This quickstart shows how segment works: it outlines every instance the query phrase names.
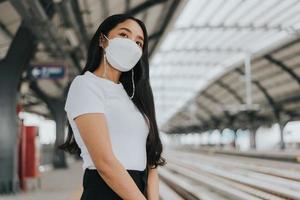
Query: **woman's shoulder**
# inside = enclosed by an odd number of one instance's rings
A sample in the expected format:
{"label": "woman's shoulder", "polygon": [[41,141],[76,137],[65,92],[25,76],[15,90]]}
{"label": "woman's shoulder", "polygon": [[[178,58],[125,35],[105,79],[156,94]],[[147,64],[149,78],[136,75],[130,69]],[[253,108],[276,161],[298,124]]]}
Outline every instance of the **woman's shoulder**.
{"label": "woman's shoulder", "polygon": [[70,114],[69,115],[71,119],[73,119],[78,116],[85,113],[99,112],[104,113],[105,111],[105,98],[101,91],[101,89],[94,88],[92,84],[82,75],[78,75],[76,76],[75,76],[71,83],[66,99],[65,106],[65,111]]}
{"label": "woman's shoulder", "polygon": [[84,78],[83,75],[76,75],[71,82],[69,89],[69,92],[73,90],[78,90],[86,88],[87,84],[87,82]]}
{"label": "woman's shoulder", "polygon": [[84,73],[79,75],[76,75],[72,81],[70,86],[69,91],[73,92],[81,96],[86,95],[98,97],[98,98],[102,98],[102,100],[106,99],[107,92],[106,91],[106,87],[107,87],[103,81],[99,80],[92,76],[87,72]]}
{"label": "woman's shoulder", "polygon": [[100,91],[101,85],[98,84],[86,73],[82,74],[80,74],[75,76],[71,83],[70,88],[72,87],[74,88],[96,90],[96,91]]}

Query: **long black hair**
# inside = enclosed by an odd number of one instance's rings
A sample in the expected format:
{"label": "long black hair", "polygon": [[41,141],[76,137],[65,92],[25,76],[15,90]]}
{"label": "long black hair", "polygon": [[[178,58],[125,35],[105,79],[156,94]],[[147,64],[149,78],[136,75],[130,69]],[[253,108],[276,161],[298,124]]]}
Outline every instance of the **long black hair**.
{"label": "long black hair", "polygon": [[[154,101],[152,90],[149,80],[149,72],[148,49],[148,36],[146,28],[143,22],[127,14],[116,14],[108,17],[101,23],[91,40],[89,46],[87,60],[86,64],[81,73],[81,75],[88,71],[92,72],[97,69],[103,57],[103,48],[99,46],[99,39],[101,33],[108,37],[108,34],[114,27],[128,19],[132,19],[138,23],[142,29],[144,34],[144,38],[143,53],[141,58],[138,63],[134,67],[134,73],[135,93],[132,99],[133,102],[142,114],[147,122],[149,118],[149,132],[146,143],[147,159],[147,165],[152,168],[156,168],[159,164],[162,166],[166,164],[166,160],[161,155],[163,148],[159,135],[156,119]],[[74,138],[73,131],[67,118],[68,130],[68,134],[65,142],[58,147],[70,153],[80,155],[81,152]],[[129,96],[132,95],[131,71],[121,73],[120,80]]]}

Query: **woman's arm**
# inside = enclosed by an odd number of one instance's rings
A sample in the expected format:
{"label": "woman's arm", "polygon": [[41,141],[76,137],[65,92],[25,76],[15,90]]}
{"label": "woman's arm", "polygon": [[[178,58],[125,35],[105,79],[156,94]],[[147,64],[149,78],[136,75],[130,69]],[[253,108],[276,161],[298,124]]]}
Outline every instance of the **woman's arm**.
{"label": "woman's arm", "polygon": [[122,199],[127,200],[146,200],[146,199],[135,183],[133,179],[122,165],[117,159],[113,153],[110,139],[107,125],[105,115],[102,113],[87,113],[74,118],[76,124],[79,130],[81,136],[85,144],[93,162],[98,171],[100,175],[104,180]]}
{"label": "woman's arm", "polygon": [[159,200],[159,180],[157,168],[154,169],[148,168],[149,170],[148,174],[147,189],[147,196],[148,200]]}

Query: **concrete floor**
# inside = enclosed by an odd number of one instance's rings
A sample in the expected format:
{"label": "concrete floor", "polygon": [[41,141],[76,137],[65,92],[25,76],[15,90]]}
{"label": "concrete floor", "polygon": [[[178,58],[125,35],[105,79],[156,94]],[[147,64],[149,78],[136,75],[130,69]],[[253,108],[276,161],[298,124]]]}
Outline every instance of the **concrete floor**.
{"label": "concrete floor", "polygon": [[82,180],[83,172],[81,167],[83,163],[80,161],[74,161],[69,164],[69,168],[67,169],[50,170],[41,174],[41,189],[33,190],[35,191],[24,192],[12,195],[8,195],[0,196],[0,200],[42,200],[40,199],[47,200],[79,200],[82,192]]}

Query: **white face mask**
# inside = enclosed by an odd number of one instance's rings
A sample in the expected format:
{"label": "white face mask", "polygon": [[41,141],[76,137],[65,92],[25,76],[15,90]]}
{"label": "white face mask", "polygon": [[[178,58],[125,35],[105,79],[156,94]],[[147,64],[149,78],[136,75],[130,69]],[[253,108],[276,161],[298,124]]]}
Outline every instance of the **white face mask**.
{"label": "white face mask", "polygon": [[137,63],[140,59],[142,55],[142,49],[133,41],[131,39],[125,38],[116,37],[112,39],[108,39],[103,33],[104,37],[108,40],[108,45],[105,49],[105,52],[107,60],[113,67],[123,72],[125,72],[131,70]]}

